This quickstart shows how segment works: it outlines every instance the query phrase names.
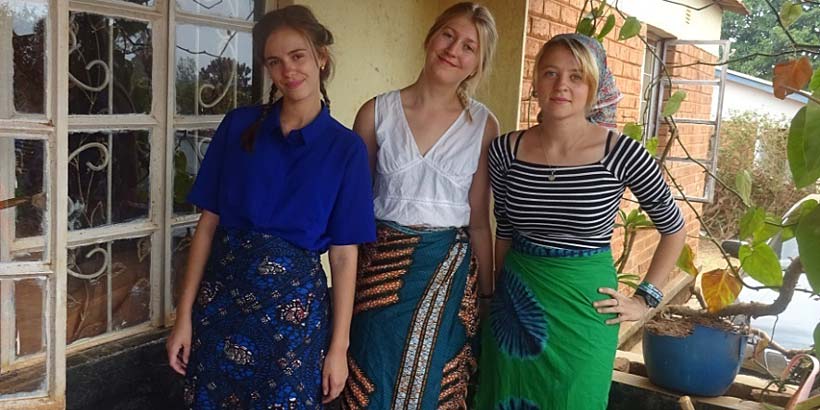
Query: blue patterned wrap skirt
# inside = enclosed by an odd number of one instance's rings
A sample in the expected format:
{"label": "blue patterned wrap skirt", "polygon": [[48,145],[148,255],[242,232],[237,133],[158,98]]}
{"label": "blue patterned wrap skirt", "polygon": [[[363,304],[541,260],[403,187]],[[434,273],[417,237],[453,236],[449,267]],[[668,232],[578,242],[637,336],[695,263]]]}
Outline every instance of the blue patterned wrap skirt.
{"label": "blue patterned wrap skirt", "polygon": [[187,369],[184,395],[189,408],[199,410],[222,409],[321,409],[321,378],[323,361],[329,339],[329,299],[326,280],[317,252],[301,249],[277,237],[251,230],[219,227],[213,239],[212,247],[192,313],[193,330],[191,352]]}

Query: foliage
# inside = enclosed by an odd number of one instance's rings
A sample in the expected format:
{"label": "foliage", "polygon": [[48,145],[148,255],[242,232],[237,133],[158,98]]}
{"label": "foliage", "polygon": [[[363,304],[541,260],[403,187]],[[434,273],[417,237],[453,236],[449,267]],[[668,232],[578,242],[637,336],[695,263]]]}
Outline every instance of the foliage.
{"label": "foliage", "polygon": [[[786,151],[788,132],[785,118],[775,118],[769,115],[752,112],[732,113],[731,118],[724,120],[721,126],[721,143],[718,153],[719,169],[717,175],[722,181],[735,181],[738,175],[748,174],[750,178],[748,202],[753,203],[774,215],[782,215],[799,199],[816,190],[810,188],[797,189],[791,178]],[[711,204],[703,204],[703,215],[706,229],[719,240],[734,238],[740,230],[741,219],[746,212],[743,200],[722,185],[716,185],[715,198]],[[742,194],[744,192],[737,184],[733,185]]]}

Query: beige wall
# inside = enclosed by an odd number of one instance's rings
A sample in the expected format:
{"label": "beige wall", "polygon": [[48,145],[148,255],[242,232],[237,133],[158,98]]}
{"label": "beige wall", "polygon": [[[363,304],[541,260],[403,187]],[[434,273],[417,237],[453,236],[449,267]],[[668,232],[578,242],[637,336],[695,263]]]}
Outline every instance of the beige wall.
{"label": "beige wall", "polygon": [[[458,1],[452,0],[279,0],[278,6],[296,3],[310,7],[320,21],[332,31],[336,40],[333,50],[336,61],[336,74],[328,88],[334,116],[346,125],[352,126],[356,111],[366,100],[382,92],[406,86],[416,79],[422,66],[424,57],[422,43],[427,31],[439,13]],[[524,34],[526,17],[526,0],[488,0],[481,2],[489,7],[496,19],[500,39],[492,74],[481,86],[476,97],[490,108],[498,118],[503,130],[514,129],[518,113],[518,99],[523,61]]]}

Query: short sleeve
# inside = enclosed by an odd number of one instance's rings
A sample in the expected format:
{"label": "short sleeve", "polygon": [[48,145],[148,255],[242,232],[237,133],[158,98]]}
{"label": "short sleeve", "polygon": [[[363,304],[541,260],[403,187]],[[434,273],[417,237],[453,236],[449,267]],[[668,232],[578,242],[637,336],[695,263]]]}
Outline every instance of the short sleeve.
{"label": "short sleeve", "polygon": [[209,145],[193,186],[187,197],[188,202],[193,204],[200,208],[219,214],[219,197],[221,176],[223,168],[225,153],[230,125],[230,113],[225,116],[217,129]]}
{"label": "short sleeve", "polygon": [[627,137],[622,137],[624,145],[623,163],[624,181],[636,197],[642,209],[646,212],[661,234],[672,234],[684,228],[684,220],[681,212],[675,201],[667,184],[663,178],[660,168],[652,156],[637,142]]}
{"label": "short sleeve", "polygon": [[327,232],[332,245],[346,245],[357,244],[376,241],[376,231],[371,178],[369,168],[366,149],[363,142],[358,141],[353,153],[346,162],[340,188],[332,209],[328,224]]}
{"label": "short sleeve", "polygon": [[499,239],[511,239],[513,229],[507,217],[506,208],[506,175],[511,162],[509,144],[509,133],[492,140],[488,155],[490,182],[494,200],[494,206],[493,211],[496,222],[496,237]]}

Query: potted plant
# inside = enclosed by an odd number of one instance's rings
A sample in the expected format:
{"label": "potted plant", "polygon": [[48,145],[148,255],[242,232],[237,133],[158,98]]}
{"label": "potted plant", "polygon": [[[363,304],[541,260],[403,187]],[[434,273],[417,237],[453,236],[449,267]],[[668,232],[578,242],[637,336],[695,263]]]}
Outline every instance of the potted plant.
{"label": "potted plant", "polygon": [[[700,166],[726,190],[741,199],[745,210],[741,219],[736,261],[722,249],[727,267],[701,273],[695,266],[695,255],[687,245],[678,261],[679,268],[695,277],[694,293],[698,296],[699,307],[668,306],[644,328],[644,357],[650,382],[685,393],[701,395],[722,395],[737,375],[748,334],[765,335],[727,320],[737,316],[750,318],[781,313],[790,304],[800,277],[806,274],[813,294],[820,294],[820,207],[815,199],[805,200],[784,219],[751,202],[752,178],[747,171],[739,172],[731,183],[724,181],[692,157],[679,136],[674,116],[687,95],[680,90],[666,97],[662,115],[669,131],[661,153],[657,153],[659,141],[656,136],[645,138],[641,124],[631,123],[624,128],[624,133],[634,138],[644,140],[649,151],[655,154],[673,189],[677,190],[702,224],[700,212],[688,199],[665,163],[672,145],[680,145],[689,159]],[[782,100],[786,95],[809,88],[808,101],[791,120],[788,135],[788,162],[794,184],[798,187],[817,186],[820,175],[820,67],[813,71],[807,55],[820,53],[820,36],[816,45],[795,41],[788,29],[807,8],[820,7],[816,2],[784,1],[779,13],[769,0],[763,0],[773,13],[780,28],[788,37],[791,48],[769,53],[780,60],[774,67],[774,95]],[[576,31],[602,40],[615,24],[615,14],[606,15],[606,1],[587,1]],[[639,213],[622,213],[621,217],[625,231],[624,252],[616,264],[622,282],[633,285],[636,277],[622,272],[630,251],[630,234],[648,223]],[[800,254],[783,266],[769,242],[774,236],[781,239],[795,237]],[[737,303],[736,299],[744,287],[752,289],[773,289],[780,293],[771,304],[751,302]],[[625,19],[617,39],[624,40],[641,34],[641,24],[637,19],[623,15],[615,4],[610,10]],[[806,327],[814,328],[815,356],[820,356],[820,326],[817,315],[806,315]],[[793,399],[789,406],[807,406],[820,401],[820,396],[809,398],[804,388],[802,397]],[[654,79],[653,85],[669,79],[665,62],[660,60],[667,78]],[[748,278],[755,279],[761,286],[750,285]],[[707,235],[717,246],[717,242],[707,231]],[[710,65],[724,65],[726,61]]]}

